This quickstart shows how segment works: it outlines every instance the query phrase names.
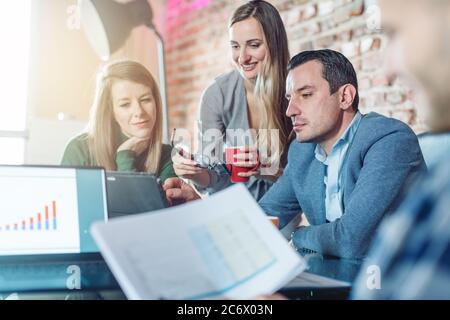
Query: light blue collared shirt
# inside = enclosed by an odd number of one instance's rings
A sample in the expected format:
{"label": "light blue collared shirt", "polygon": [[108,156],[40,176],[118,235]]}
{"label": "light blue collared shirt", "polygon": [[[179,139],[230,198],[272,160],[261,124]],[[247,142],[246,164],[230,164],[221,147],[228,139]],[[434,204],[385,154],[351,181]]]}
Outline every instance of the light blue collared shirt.
{"label": "light blue collared shirt", "polygon": [[315,150],[315,156],[317,160],[321,162],[326,166],[326,170],[324,178],[324,182],[326,187],[326,196],[325,201],[326,215],[326,219],[331,222],[341,217],[343,213],[343,189],[341,185],[341,173],[344,169],[346,156],[349,147],[359,126],[362,117],[360,112],[358,111],[347,129],[331,148],[331,153],[327,156],[325,151],[318,143]]}

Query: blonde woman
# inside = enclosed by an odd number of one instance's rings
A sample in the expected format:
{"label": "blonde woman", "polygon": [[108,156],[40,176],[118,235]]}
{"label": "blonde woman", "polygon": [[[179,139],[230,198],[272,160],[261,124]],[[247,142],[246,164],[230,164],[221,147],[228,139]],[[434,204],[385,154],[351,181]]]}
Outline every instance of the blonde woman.
{"label": "blonde woman", "polygon": [[[254,149],[248,147],[248,139],[239,135],[239,131],[246,132],[252,131],[257,133],[258,147],[267,147],[271,143],[271,164],[276,163],[279,169],[269,175],[264,175],[257,171],[244,172],[239,174],[243,178],[251,177],[245,184],[255,199],[259,200],[282,172],[282,168],[286,165],[286,155],[293,124],[286,115],[287,101],[284,96],[287,64],[289,60],[289,54],[287,36],[283,23],[277,9],[266,1],[250,1],[235,10],[229,22],[229,38],[233,63],[236,70],[218,77],[204,92],[200,106],[201,130],[204,138],[215,129],[222,135],[219,139],[227,140],[227,144],[236,147],[247,146],[242,162],[249,160]],[[230,185],[229,177],[221,170],[205,170],[198,167],[194,161],[177,155],[173,158],[175,171],[178,176],[191,180],[199,190],[206,190],[212,193]],[[259,133],[268,131],[277,133],[277,137],[268,141]],[[228,134],[233,129],[238,138],[229,140]],[[241,166],[254,167],[254,163],[250,162]]]}
{"label": "blonde woman", "polygon": [[163,182],[170,177],[176,177],[171,160],[171,147],[162,143],[162,119],[161,100],[156,82],[148,70],[141,64],[131,61],[117,61],[103,67],[98,75],[95,99],[91,112],[91,118],[86,132],[72,139],[66,147],[61,164],[69,166],[101,166],[110,171],[147,172],[159,176]]}

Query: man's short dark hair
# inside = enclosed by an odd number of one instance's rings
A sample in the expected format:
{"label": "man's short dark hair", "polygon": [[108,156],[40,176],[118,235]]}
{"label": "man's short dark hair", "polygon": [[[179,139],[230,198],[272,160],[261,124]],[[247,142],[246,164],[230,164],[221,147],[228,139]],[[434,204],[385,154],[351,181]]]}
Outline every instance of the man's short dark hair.
{"label": "man's short dark hair", "polygon": [[359,102],[358,85],[356,73],[354,68],[350,61],[342,54],[336,51],[326,49],[322,50],[304,51],[294,56],[290,61],[288,65],[288,72],[305,63],[316,60],[322,64],[322,76],[329,84],[331,95],[337,92],[343,85],[350,84],[356,88],[356,94],[352,106],[354,111],[358,111]]}

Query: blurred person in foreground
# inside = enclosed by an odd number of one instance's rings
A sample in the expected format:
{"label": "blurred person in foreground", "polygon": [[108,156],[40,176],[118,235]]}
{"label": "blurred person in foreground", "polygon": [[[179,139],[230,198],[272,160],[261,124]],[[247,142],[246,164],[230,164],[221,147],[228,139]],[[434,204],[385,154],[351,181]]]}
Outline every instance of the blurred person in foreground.
{"label": "blurred person in foreground", "polygon": [[[384,221],[369,253],[369,258],[363,266],[355,284],[353,295],[353,299],[450,299],[450,154],[444,154],[438,163],[430,168],[428,174],[410,194],[396,213]],[[391,41],[386,62],[392,74],[405,74],[419,84],[427,95],[430,105],[428,119],[431,129],[436,133],[450,132],[450,91],[448,87],[450,77],[450,1],[436,0],[423,1],[381,0],[380,5],[383,29],[390,35]],[[378,285],[373,287],[374,274],[370,275],[368,270],[374,270],[373,265],[380,271]]]}
{"label": "blurred person in foreground", "polygon": [[[368,258],[362,267],[355,283],[351,299],[450,299],[450,154],[444,154],[439,162],[430,168],[428,173],[410,193],[396,213],[384,220],[369,252]],[[439,133],[450,132],[450,91],[447,86],[450,81],[450,40],[448,36],[450,29],[450,1],[440,0],[413,0],[409,1],[395,0],[380,0],[383,28],[390,36],[391,40],[386,63],[390,70],[391,75],[405,75],[420,85],[427,95],[430,104],[428,119],[433,131]],[[257,297],[263,299],[281,299],[280,295]]]}

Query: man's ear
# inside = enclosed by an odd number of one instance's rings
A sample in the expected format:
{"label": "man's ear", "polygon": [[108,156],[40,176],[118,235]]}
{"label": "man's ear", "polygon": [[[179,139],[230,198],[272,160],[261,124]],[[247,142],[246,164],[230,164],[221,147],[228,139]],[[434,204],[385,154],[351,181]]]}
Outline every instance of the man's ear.
{"label": "man's ear", "polygon": [[342,86],[339,90],[340,108],[343,110],[347,110],[352,107],[352,105],[357,93],[356,88],[351,84],[347,84]]}

